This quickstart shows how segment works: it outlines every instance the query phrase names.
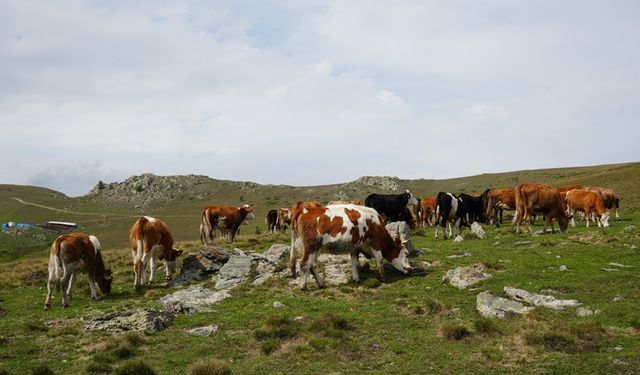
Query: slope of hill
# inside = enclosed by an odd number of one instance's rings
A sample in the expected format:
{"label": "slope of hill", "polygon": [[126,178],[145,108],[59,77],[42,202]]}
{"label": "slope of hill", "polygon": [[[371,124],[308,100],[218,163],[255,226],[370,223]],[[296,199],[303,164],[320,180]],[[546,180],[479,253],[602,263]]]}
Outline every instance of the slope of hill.
{"label": "slope of hill", "polygon": [[[263,185],[248,181],[242,182],[218,180],[203,176],[157,176],[150,174],[129,177],[126,181],[105,184],[100,182],[84,197],[70,198],[61,193],[48,189],[28,186],[0,185],[0,222],[17,221],[40,222],[54,220],[75,222],[79,224],[79,230],[96,234],[101,238],[105,247],[124,246],[128,243],[128,230],[135,218],[143,214],[164,218],[170,225],[177,241],[195,240],[198,236],[198,226],[202,207],[209,205],[234,205],[251,204],[255,207],[256,217],[242,232],[252,234],[266,230],[264,219],[269,209],[290,206],[296,200],[317,200],[324,203],[332,200],[363,199],[370,193],[399,193],[409,188],[416,196],[434,195],[439,191],[479,193],[490,187],[514,186],[524,181],[545,183],[556,187],[573,183],[611,187],[623,197],[622,212],[640,209],[640,195],[635,188],[635,183],[640,180],[640,162],[586,167],[531,170],[481,175],[440,180],[428,179],[405,180],[394,177],[363,177],[355,181],[342,184],[300,187],[285,185]],[[22,204],[14,198],[39,205]]]}

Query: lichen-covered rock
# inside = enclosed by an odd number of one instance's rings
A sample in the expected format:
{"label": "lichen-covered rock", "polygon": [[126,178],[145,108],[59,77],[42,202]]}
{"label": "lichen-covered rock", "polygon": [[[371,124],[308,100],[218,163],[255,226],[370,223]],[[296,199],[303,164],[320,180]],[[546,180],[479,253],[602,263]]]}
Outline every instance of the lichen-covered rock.
{"label": "lichen-covered rock", "polygon": [[519,302],[496,296],[495,296],[489,292],[482,292],[477,295],[476,302],[476,308],[481,315],[485,317],[494,317],[503,319],[509,314],[513,314],[524,315],[534,309],[534,307],[528,307]]}
{"label": "lichen-covered rock", "polygon": [[402,241],[406,241],[405,246],[409,252],[409,256],[413,256],[417,254],[416,250],[411,240],[411,230],[409,226],[406,222],[402,221],[398,221],[396,222],[392,222],[386,225],[385,228],[393,237],[399,237]]}
{"label": "lichen-covered rock", "polygon": [[553,296],[537,294],[528,292],[529,291],[506,286],[503,289],[506,295],[515,300],[525,302],[536,306],[540,306],[556,310],[562,310],[567,307],[576,307],[582,304],[576,300],[570,299],[559,299]]}
{"label": "lichen-covered rock", "polygon": [[468,286],[476,284],[481,281],[491,277],[491,275],[484,272],[486,269],[484,265],[480,264],[476,264],[465,267],[458,267],[452,270],[447,271],[443,277],[442,281],[460,289],[468,288]]}
{"label": "lichen-covered rock", "polygon": [[177,278],[172,281],[168,284],[174,286],[187,284],[191,281],[201,279],[211,275],[217,273],[235,252],[228,249],[216,247],[205,247],[196,253],[187,255],[183,260],[182,267]]}
{"label": "lichen-covered rock", "polygon": [[187,330],[187,334],[188,333],[195,336],[209,337],[218,332],[220,326],[216,325],[210,325],[208,326],[198,327],[191,329]]}
{"label": "lichen-covered rock", "polygon": [[231,296],[227,290],[218,291],[209,289],[201,285],[195,285],[189,288],[180,290],[161,298],[161,302],[166,310],[175,313],[188,313],[206,311],[205,305],[210,305],[218,303],[230,297]]}
{"label": "lichen-covered rock", "polygon": [[225,265],[219,271],[215,286],[215,289],[219,290],[232,288],[248,280],[252,270],[252,264],[254,264],[254,258],[246,255],[232,255]]}
{"label": "lichen-covered rock", "polygon": [[146,308],[141,308],[133,310],[113,313],[100,317],[89,320],[85,326],[85,331],[104,331],[112,333],[119,333],[131,331],[143,331],[147,330],[154,331],[158,331],[163,330],[172,324],[174,319],[174,314],[166,311]]}
{"label": "lichen-covered rock", "polygon": [[471,231],[476,237],[480,239],[484,239],[487,237],[485,232],[481,225],[477,222],[473,222],[471,225]]}

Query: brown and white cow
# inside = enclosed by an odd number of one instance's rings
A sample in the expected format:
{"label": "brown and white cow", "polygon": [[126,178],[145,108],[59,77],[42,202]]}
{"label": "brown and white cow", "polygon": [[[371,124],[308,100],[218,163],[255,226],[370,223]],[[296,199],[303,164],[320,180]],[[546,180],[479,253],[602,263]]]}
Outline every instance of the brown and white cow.
{"label": "brown and white cow", "polygon": [[65,308],[71,295],[71,289],[75,280],[75,273],[80,272],[88,274],[89,284],[92,299],[97,300],[95,286],[96,282],[102,293],[106,295],[110,293],[112,280],[111,270],[106,269],[101,255],[100,244],[96,237],[80,233],[69,233],[57,237],[51,245],[48,269],[47,295],[44,308],[47,309],[51,306],[51,302],[54,284],[58,284],[62,290],[62,304]]}
{"label": "brown and white cow", "polygon": [[[514,188],[500,188],[498,189],[491,189],[486,192],[486,211],[487,223],[491,225],[503,222],[503,210],[516,210],[516,205],[515,192]],[[517,211],[514,215],[514,220],[517,215]],[[496,219],[499,214],[499,220]]]}
{"label": "brown and white cow", "polygon": [[424,227],[425,223],[432,228],[435,224],[433,220],[433,216],[435,215],[436,205],[436,197],[422,197],[419,202],[419,222],[418,224]]}
{"label": "brown and white cow", "polygon": [[546,232],[547,226],[551,226],[552,232],[554,231],[552,219],[556,219],[562,232],[566,232],[570,218],[566,213],[559,193],[557,189],[546,185],[533,183],[524,183],[517,186],[514,191],[516,204],[516,216],[512,224],[512,228],[516,226],[516,233],[518,233],[520,224],[527,223],[529,232],[533,233],[531,226],[531,216],[535,213],[540,213],[544,215],[545,219],[543,233]]}
{"label": "brown and white cow", "polygon": [[601,198],[606,209],[611,210],[615,209],[616,220],[620,220],[619,211],[619,204],[622,197],[619,197],[612,189],[599,187],[585,187],[585,190],[592,191],[600,195]]}
{"label": "brown and white cow", "polygon": [[288,208],[280,208],[278,209],[277,220],[277,228],[279,232],[283,233],[286,231],[287,227],[291,226],[291,210]]}
{"label": "brown and white cow", "polygon": [[317,253],[322,248],[329,252],[342,253],[350,253],[352,263],[352,277],[354,281],[359,281],[358,267],[359,263],[359,254],[363,254],[368,258],[376,258],[380,277],[384,277],[382,259],[384,258],[396,269],[407,274],[411,272],[411,267],[408,261],[408,251],[401,239],[392,237],[385,228],[385,222],[382,216],[374,209],[367,207],[347,204],[307,209],[299,216],[296,224],[303,246],[303,255],[300,263],[301,273],[300,285],[301,289],[306,289],[308,275],[311,271],[320,289],[324,287],[323,281],[317,269]]}
{"label": "brown and white cow", "polygon": [[319,202],[314,200],[315,201],[298,201],[294,203],[291,209],[291,243],[290,252],[289,267],[292,273],[292,277],[296,277],[296,260],[295,243],[298,237],[297,224],[298,219],[303,213],[312,208],[319,208],[323,206]]}
{"label": "brown and white cow", "polygon": [[134,273],[134,289],[140,286],[146,281],[146,269],[149,264],[150,271],[149,284],[153,284],[156,268],[155,259],[164,261],[165,267],[165,279],[170,280],[172,274],[176,272],[176,258],[182,254],[182,250],[178,250],[173,247],[174,241],[167,225],[159,219],[147,216],[144,216],[137,220],[131,228],[129,236],[132,253]]}
{"label": "brown and white cow", "polygon": [[[589,227],[589,221],[592,213],[595,213],[596,219],[598,226],[608,227],[609,225],[608,221],[609,215],[600,196],[597,193],[583,189],[574,189],[566,192],[567,213],[573,215],[574,211],[579,211],[584,212],[587,221],[586,226]],[[575,222],[572,217],[571,223],[574,228],[575,226]]]}
{"label": "brown and white cow", "polygon": [[254,209],[249,205],[244,205],[241,207],[219,206],[209,206],[204,208],[201,216],[200,233],[200,238],[205,247],[207,244],[207,237],[214,245],[215,231],[220,230],[222,235],[226,235],[228,242],[232,243],[241,226],[249,220],[255,218]]}

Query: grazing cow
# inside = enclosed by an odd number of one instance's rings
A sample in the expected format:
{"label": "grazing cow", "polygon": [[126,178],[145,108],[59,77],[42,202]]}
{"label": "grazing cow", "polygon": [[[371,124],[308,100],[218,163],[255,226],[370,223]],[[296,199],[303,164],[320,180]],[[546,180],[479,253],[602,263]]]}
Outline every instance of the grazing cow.
{"label": "grazing cow", "polygon": [[442,228],[443,236],[446,240],[447,236],[445,229],[446,224],[449,223],[449,238],[452,234],[450,221],[454,219],[455,236],[458,236],[461,232],[460,225],[469,226],[464,219],[465,212],[464,203],[460,198],[451,193],[439,192],[436,197],[436,222],[435,239],[439,240],[438,229],[438,223]]}
{"label": "grazing cow", "polygon": [[298,228],[297,223],[298,219],[302,214],[310,209],[315,208],[319,208],[323,206],[317,201],[296,201],[292,207],[291,212],[291,241],[290,254],[289,267],[292,273],[292,277],[296,277],[296,263],[295,242],[298,237]]}
{"label": "grazing cow", "polygon": [[291,225],[291,210],[288,208],[280,208],[279,210],[278,208],[277,223],[277,227],[280,232],[283,233],[286,231],[287,227]]}
{"label": "grazing cow", "polygon": [[306,289],[308,275],[311,271],[320,289],[324,287],[323,281],[317,269],[317,252],[324,247],[328,252],[350,253],[352,266],[352,277],[355,282],[359,281],[358,267],[359,263],[359,254],[363,254],[368,258],[376,258],[380,278],[385,277],[381,258],[384,258],[396,269],[407,274],[412,271],[408,261],[408,252],[403,241],[398,238],[393,238],[385,228],[385,220],[376,210],[367,207],[348,204],[308,209],[297,218],[297,230],[302,241],[304,252],[300,263],[301,273],[300,285],[301,289]]}
{"label": "grazing cow", "polygon": [[481,196],[472,196],[468,194],[463,193],[458,196],[464,202],[464,213],[466,221],[469,223],[476,221],[484,223],[486,217],[484,208]]}
{"label": "grazing cow", "polygon": [[436,224],[433,219],[433,217],[435,214],[437,204],[436,203],[436,197],[424,197],[420,199],[420,218],[422,221],[422,227],[425,223],[431,227],[432,227]]}
{"label": "grazing cow", "polygon": [[111,270],[106,269],[101,255],[100,244],[96,237],[80,233],[69,233],[57,237],[53,242],[50,248],[50,256],[48,270],[47,295],[44,308],[50,309],[54,283],[62,289],[62,305],[67,308],[75,278],[75,273],[80,272],[88,274],[90,293],[93,300],[97,299],[95,287],[96,282],[103,295],[110,294],[112,281]]}
{"label": "grazing cow", "polygon": [[276,231],[278,227],[278,211],[274,209],[270,209],[272,210],[269,210],[267,215],[265,219],[266,225],[267,223],[268,231],[271,233],[276,233]]}
{"label": "grazing cow", "polygon": [[415,229],[416,227],[416,221],[412,214],[410,209],[406,206],[403,211],[403,219],[402,221],[406,222],[410,229]]}
{"label": "grazing cow", "polygon": [[365,206],[373,208],[379,213],[385,215],[386,219],[390,221],[403,221],[404,217],[404,208],[408,205],[417,205],[417,200],[408,189],[406,192],[402,194],[392,194],[388,195],[380,194],[370,194],[365,200]]}
{"label": "grazing cow", "polygon": [[[484,192],[486,199],[485,198],[486,206],[485,204],[487,223],[492,226],[495,221],[497,226],[503,222],[503,212],[505,209],[512,210],[516,210],[515,193],[513,188],[505,188],[501,189],[491,189]],[[496,219],[499,213],[499,221]],[[517,217],[517,212],[513,215]]]}
{"label": "grazing cow", "polygon": [[228,242],[232,243],[239,230],[240,226],[244,224],[247,220],[255,218],[253,211],[253,207],[249,205],[244,205],[241,207],[217,206],[209,206],[204,208],[201,216],[200,233],[201,242],[206,246],[208,245],[207,238],[214,244],[215,240],[215,231],[220,229],[222,237],[226,235]]}
{"label": "grazing cow", "polygon": [[[573,215],[575,210],[584,212],[587,221],[586,226],[589,227],[589,222],[592,211],[595,213],[598,226],[608,227],[609,225],[608,221],[609,215],[600,196],[595,192],[582,189],[574,189],[566,192],[567,213]],[[574,228],[576,223],[572,217],[571,223]]]}
{"label": "grazing cow", "polygon": [[349,200],[335,201],[330,201],[327,205],[347,204],[361,205],[361,200],[357,199],[353,200]]}
{"label": "grazing cow", "polygon": [[569,220],[571,217],[566,214],[560,194],[557,189],[543,184],[527,183],[519,184],[515,189],[516,213],[512,226],[516,226],[516,233],[518,233],[520,224],[527,223],[529,232],[533,233],[530,219],[534,212],[542,213],[545,217],[543,233],[545,233],[548,226],[551,226],[552,232],[554,231],[552,219],[556,219],[559,224],[561,232],[566,232]]}
{"label": "grazing cow", "polygon": [[156,269],[155,258],[165,263],[165,279],[170,280],[172,274],[176,273],[176,258],[182,254],[182,250],[175,249],[173,246],[174,242],[168,227],[162,220],[147,216],[143,216],[134,223],[130,230],[129,236],[134,268],[134,288],[140,287],[146,280],[146,269],[149,264],[150,272],[148,284],[153,284]]}
{"label": "grazing cow", "polygon": [[582,189],[582,186],[578,184],[575,184],[571,185],[567,185],[559,187],[556,189],[561,193],[565,193],[569,191],[569,190],[578,189]]}
{"label": "grazing cow", "polygon": [[585,187],[585,191],[586,190],[592,191],[600,195],[606,209],[610,210],[615,209],[616,220],[621,220],[619,214],[619,203],[622,198],[616,195],[614,191],[608,188],[594,187]]}

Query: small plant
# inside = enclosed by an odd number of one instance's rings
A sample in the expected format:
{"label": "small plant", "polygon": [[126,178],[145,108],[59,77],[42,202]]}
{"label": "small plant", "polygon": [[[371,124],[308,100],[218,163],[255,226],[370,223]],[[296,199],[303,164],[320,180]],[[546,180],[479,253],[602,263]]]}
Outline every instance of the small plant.
{"label": "small plant", "polygon": [[448,313],[448,309],[444,303],[436,299],[428,299],[426,302],[426,307],[430,314],[440,315],[444,315]]}
{"label": "small plant", "polygon": [[63,326],[48,331],[46,336],[53,338],[63,336],[77,336],[81,333],[80,332],[77,327],[69,326]]}
{"label": "small plant", "polygon": [[460,340],[470,335],[469,330],[465,327],[459,324],[450,323],[446,323],[441,326],[440,330],[444,338],[451,340]]}
{"label": "small plant", "polygon": [[100,374],[111,373],[112,369],[111,365],[107,363],[100,362],[94,361],[95,362],[91,362],[86,366],[85,371],[86,374]]}
{"label": "small plant", "polygon": [[276,315],[268,318],[267,323],[265,328],[256,330],[254,334],[255,338],[259,340],[265,340],[274,338],[281,339],[286,339],[296,337],[299,329],[296,323],[286,316],[284,315]]}
{"label": "small plant", "polygon": [[281,346],[281,342],[279,339],[275,338],[271,338],[266,340],[261,343],[261,350],[265,355],[269,355],[275,351]]}
{"label": "small plant", "polygon": [[222,360],[214,359],[200,359],[191,365],[188,370],[188,375],[231,375],[231,371],[227,362]]}
{"label": "small plant", "polygon": [[344,332],[349,331],[354,329],[353,325],[344,317],[336,314],[328,313],[316,319],[310,326],[310,329],[314,332],[319,333],[323,335],[328,337],[339,338],[344,336]]}
{"label": "small plant", "polygon": [[118,360],[129,358],[133,356],[134,356],[135,352],[128,344],[124,344],[119,346],[112,350],[113,356]]}
{"label": "small plant", "polygon": [[113,373],[115,375],[157,375],[157,373],[149,366],[141,360],[131,360],[124,363],[120,366],[115,369]]}
{"label": "small plant", "polygon": [[55,372],[45,365],[41,365],[35,368],[31,371],[31,375],[55,375]]}
{"label": "small plant", "polygon": [[425,312],[425,310],[422,306],[418,305],[412,305],[414,306],[410,306],[409,310],[412,314],[417,315],[423,315]]}
{"label": "small plant", "polygon": [[26,322],[25,323],[25,328],[30,331],[33,332],[44,332],[48,331],[49,328],[40,320],[36,319],[33,319]]}
{"label": "small plant", "polygon": [[482,355],[487,359],[497,362],[502,361],[503,357],[502,353],[499,349],[492,347],[486,347],[481,350]]}
{"label": "small plant", "polygon": [[640,317],[636,316],[632,318],[630,322],[630,326],[636,330],[640,330]]}
{"label": "small plant", "polygon": [[500,331],[495,321],[492,319],[484,317],[479,317],[474,322],[474,327],[476,332],[480,334],[489,335],[493,335],[500,334]]}
{"label": "small plant", "polygon": [[125,341],[131,346],[133,347],[137,347],[145,344],[146,342],[138,333],[134,332],[128,332],[124,337]]}
{"label": "small plant", "polygon": [[374,277],[370,277],[366,279],[362,284],[363,287],[371,289],[377,288],[382,285],[381,281]]}
{"label": "small plant", "polygon": [[540,333],[536,333],[525,334],[525,341],[528,345],[535,346],[543,346],[547,350],[558,351],[568,353],[575,353],[577,350],[577,346],[575,340],[569,336],[554,332]]}

